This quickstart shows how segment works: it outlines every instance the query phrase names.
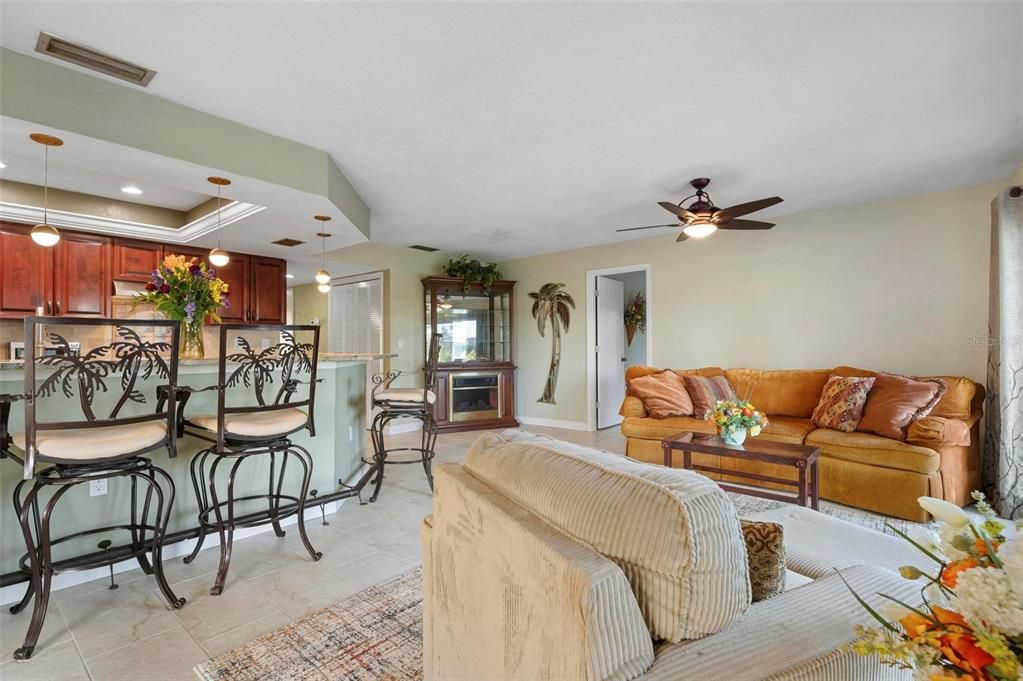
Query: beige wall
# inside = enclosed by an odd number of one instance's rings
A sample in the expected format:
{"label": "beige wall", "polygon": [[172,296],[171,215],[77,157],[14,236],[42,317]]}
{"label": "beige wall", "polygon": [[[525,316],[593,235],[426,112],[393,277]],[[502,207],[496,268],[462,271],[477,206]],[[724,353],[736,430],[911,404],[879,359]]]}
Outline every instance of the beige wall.
{"label": "beige wall", "polygon": [[[128,221],[164,227],[173,230],[181,228],[185,222],[185,213],[171,209],[101,197],[93,195],[50,188],[48,192],[47,203],[50,209],[72,212],[101,217]],[[0,200],[23,205],[43,206],[43,187],[36,185],[10,181],[0,180]]]}
{"label": "beige wall", "polygon": [[[987,350],[980,340],[987,330],[990,203],[1002,183],[784,217],[770,233],[719,233],[705,240],[674,244],[675,233],[503,262],[503,276],[516,281],[517,414],[527,417],[586,422],[585,277],[588,270],[650,263],[653,288],[649,291],[653,364],[678,368],[703,366],[775,368],[814,368],[848,364],[911,374],[959,374],[984,381]],[[556,405],[538,404],[550,356],[550,338],[541,338],[531,317],[528,293],[551,281],[564,282],[577,303],[570,332],[564,338]]]}
{"label": "beige wall", "polygon": [[293,290],[294,300],[293,317],[294,323],[299,325],[307,324],[313,319],[319,319],[321,325],[320,350],[325,351],[328,347],[328,327],[327,323],[328,311],[328,296],[318,291],[316,283],[295,286]]}

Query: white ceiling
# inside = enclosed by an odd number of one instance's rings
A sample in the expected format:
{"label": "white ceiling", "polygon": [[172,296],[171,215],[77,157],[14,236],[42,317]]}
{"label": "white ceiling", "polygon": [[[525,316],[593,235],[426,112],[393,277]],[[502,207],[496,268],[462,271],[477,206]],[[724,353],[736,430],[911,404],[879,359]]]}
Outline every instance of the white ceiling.
{"label": "white ceiling", "polygon": [[420,243],[503,258],[640,236],[613,234],[616,227],[668,222],[655,201],[679,197],[690,177],[708,175],[719,206],[780,194],[786,203],[757,215],[765,217],[1007,179],[1023,156],[1023,3],[570,3],[343,3],[13,2],[3,1],[2,45],[31,55],[39,30],[80,41],[158,70],[148,92],[331,152],[373,213],[373,239],[398,244]]}

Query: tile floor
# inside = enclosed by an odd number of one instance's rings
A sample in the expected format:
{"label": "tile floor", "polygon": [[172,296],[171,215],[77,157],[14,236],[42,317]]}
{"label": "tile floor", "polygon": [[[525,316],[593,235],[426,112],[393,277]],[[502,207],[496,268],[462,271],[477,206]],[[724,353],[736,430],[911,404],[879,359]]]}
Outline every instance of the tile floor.
{"label": "tile floor", "polygon": [[[30,608],[15,617],[4,607],[0,612],[0,678],[4,681],[121,681],[159,681],[194,680],[193,665],[245,643],[342,598],[420,564],[419,522],[431,509],[432,500],[421,466],[390,466],[378,503],[361,506],[351,499],[323,526],[318,518],[306,521],[310,539],[324,558],[313,564],[304,550],[294,527],[287,528],[287,536],[279,540],[271,532],[236,541],[226,588],[220,597],[208,595],[219,554],[215,548],[204,550],[192,564],[184,565],[179,557],[166,562],[166,571],[176,593],[188,599],[180,611],[169,611],[157,596],[154,580],[137,570],[118,574],[119,590],[110,591],[102,579],[53,593],[42,636],[31,661],[12,661],[13,650],[20,646],[30,617]],[[543,428],[529,428],[579,443],[624,453],[624,440],[616,428],[594,433]],[[478,433],[443,434],[438,438],[436,463],[459,462]],[[394,437],[395,441],[417,437],[412,434]]]}

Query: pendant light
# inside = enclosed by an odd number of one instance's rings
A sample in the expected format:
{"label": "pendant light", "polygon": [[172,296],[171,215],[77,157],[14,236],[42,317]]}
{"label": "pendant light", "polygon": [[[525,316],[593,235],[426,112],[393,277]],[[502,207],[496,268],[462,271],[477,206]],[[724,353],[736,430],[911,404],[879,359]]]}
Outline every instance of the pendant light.
{"label": "pendant light", "polygon": [[[324,231],[318,231],[317,236],[321,238],[321,269],[315,274],[315,279],[318,284],[318,290],[322,293],[328,293],[331,288],[330,284],[331,276],[329,272],[325,269],[325,239],[333,235]],[[323,215],[317,215],[313,218],[321,223],[321,230],[325,228],[325,223],[333,219],[329,216]]]}
{"label": "pendant light", "polygon": [[230,185],[231,181],[224,177],[210,176],[207,181],[217,186],[217,229],[218,245],[210,251],[208,258],[212,266],[219,267],[223,267],[229,264],[230,258],[228,253],[221,248],[221,240],[220,236],[221,226],[221,195],[222,187]]}
{"label": "pendant light", "polygon": [[30,233],[31,239],[40,246],[51,247],[57,244],[60,239],[60,234],[57,229],[48,223],[48,151],[50,147],[58,147],[64,144],[62,139],[42,133],[34,133],[30,135],[30,139],[44,146],[44,191],[43,222],[34,226]]}

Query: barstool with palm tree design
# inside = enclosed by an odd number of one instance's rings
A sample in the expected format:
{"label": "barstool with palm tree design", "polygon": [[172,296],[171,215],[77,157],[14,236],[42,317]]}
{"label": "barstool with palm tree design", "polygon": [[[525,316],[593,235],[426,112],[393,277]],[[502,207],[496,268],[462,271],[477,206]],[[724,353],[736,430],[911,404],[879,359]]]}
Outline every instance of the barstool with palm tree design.
{"label": "barstool with palm tree design", "polygon": [[[180,432],[211,443],[192,458],[191,476],[198,504],[199,538],[192,552],[183,562],[190,563],[201,549],[208,532],[217,531],[220,541],[220,557],[218,571],[210,594],[222,594],[230,564],[235,528],[271,524],[278,537],[286,536],[280,522],[295,514],[302,543],[313,561],[319,560],[322,554],[314,549],[306,533],[304,522],[304,510],[313,468],[312,455],[288,436],[303,430],[315,437],[314,415],[319,327],[311,325],[220,325],[220,342],[217,385],[200,389],[180,388],[179,418]],[[254,457],[267,464],[269,469],[267,493],[237,495],[235,489],[238,472],[242,463]],[[216,413],[183,416],[190,395],[215,390],[217,397]],[[288,461],[295,459],[303,471],[297,494],[285,493],[284,484]],[[257,352],[243,334],[275,335],[279,342]],[[258,500],[266,501],[265,509],[241,515],[236,514],[235,503]],[[218,486],[217,475],[222,466],[229,466],[223,489]],[[311,342],[299,342],[299,334],[311,334]],[[243,404],[234,404],[242,396],[247,396]],[[308,374],[308,380],[301,380],[296,376]]]}
{"label": "barstool with palm tree design", "polygon": [[[430,341],[424,371],[424,384],[422,388],[395,388],[391,385],[401,375],[402,371],[393,371],[373,376],[372,406],[376,411],[370,430],[374,451],[372,465],[374,469],[374,491],[369,501],[375,502],[379,496],[384,476],[384,469],[387,464],[407,464],[422,463],[430,489],[433,490],[432,463],[437,433],[433,410],[436,399],[437,366],[442,334],[432,334]],[[384,432],[392,420],[409,418],[421,421],[422,425],[420,447],[386,447]],[[390,460],[388,455],[395,452],[416,452],[418,457]]]}
{"label": "barstool with palm tree design", "polygon": [[[174,424],[179,325],[176,321],[31,317],[24,321],[26,355],[23,394],[0,395],[0,458],[9,458],[22,466],[23,478],[14,489],[14,505],[27,549],[19,564],[30,578],[24,598],[10,610],[16,615],[34,598],[33,612],[23,645],[14,652],[15,659],[29,659],[33,653],[45,619],[54,575],[64,571],[93,569],[134,557],[145,573],[154,575],[160,593],[172,609],[180,609],[186,600],[177,597],[165,578],[162,565],[162,550],[175,494],[173,479],[144,454],[163,448],[172,458],[176,453],[176,434]],[[57,536],[51,523],[57,503],[78,485],[126,477],[130,484],[130,516],[127,522]],[[117,334],[110,343],[79,353],[63,335],[47,333],[54,354],[40,354],[36,346],[37,331],[54,324],[83,330],[85,338]],[[111,548],[109,538],[99,542],[106,550],[54,561],[53,548],[85,536],[127,534],[127,543]],[[9,432],[10,406],[20,400],[24,405],[24,431]],[[155,410],[145,408],[147,391],[155,398]],[[140,509],[139,485],[145,490]],[[49,417],[45,420],[39,416],[44,407]],[[75,401],[82,415],[73,414]]]}

